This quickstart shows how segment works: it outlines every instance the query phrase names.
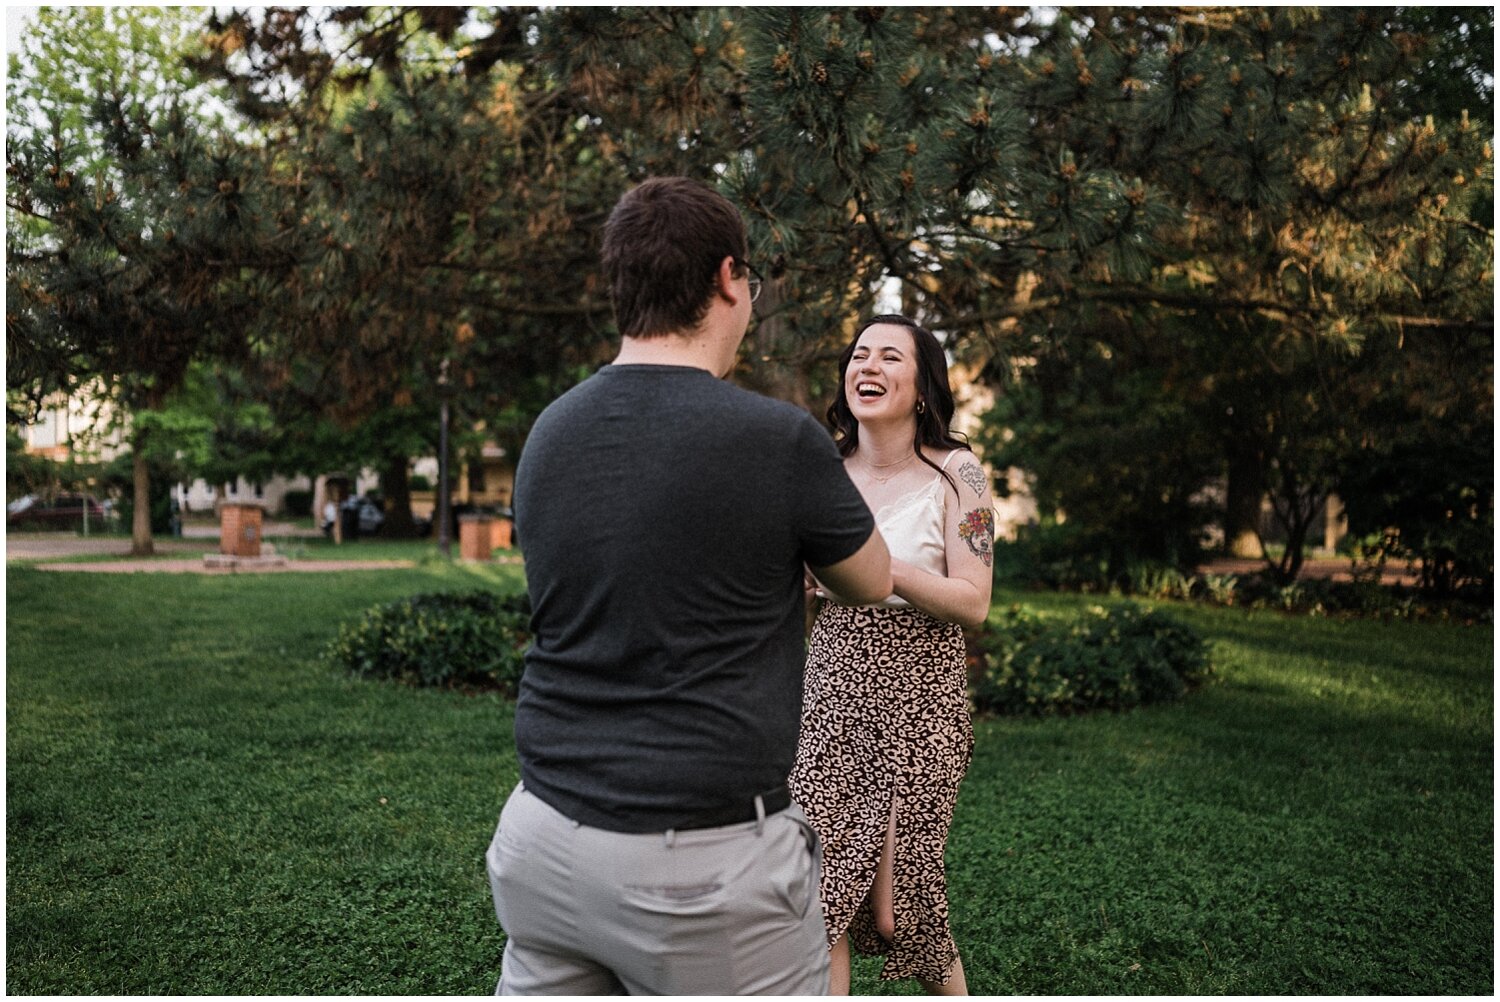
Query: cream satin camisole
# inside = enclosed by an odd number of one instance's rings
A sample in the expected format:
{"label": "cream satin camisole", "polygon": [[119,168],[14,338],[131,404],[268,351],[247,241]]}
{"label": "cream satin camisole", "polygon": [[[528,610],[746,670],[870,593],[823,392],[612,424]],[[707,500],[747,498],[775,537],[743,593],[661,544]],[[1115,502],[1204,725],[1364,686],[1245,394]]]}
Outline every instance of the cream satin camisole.
{"label": "cream satin camisole", "polygon": [[[893,558],[901,560],[919,569],[941,576],[947,576],[945,524],[944,478],[940,474],[926,484],[882,507],[873,515]],[[876,605],[880,607],[909,607],[910,603],[894,594]],[[954,450],[944,459],[940,468],[944,470],[958,450]]]}

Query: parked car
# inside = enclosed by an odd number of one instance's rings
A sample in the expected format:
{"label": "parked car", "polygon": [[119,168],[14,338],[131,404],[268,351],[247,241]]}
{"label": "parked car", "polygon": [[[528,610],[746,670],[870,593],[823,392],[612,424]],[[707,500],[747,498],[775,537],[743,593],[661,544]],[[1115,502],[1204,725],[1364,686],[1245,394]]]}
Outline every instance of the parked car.
{"label": "parked car", "polygon": [[344,520],[343,527],[345,535],[354,535],[349,531],[357,526],[357,535],[374,535],[379,531],[385,520],[385,515],[379,506],[370,498],[366,496],[346,498],[341,506],[341,516]]}
{"label": "parked car", "polygon": [[49,499],[33,495],[27,495],[7,503],[7,527],[61,529],[81,526],[86,508],[90,525],[102,527],[105,517],[105,507],[92,495],[72,494],[62,494]]}

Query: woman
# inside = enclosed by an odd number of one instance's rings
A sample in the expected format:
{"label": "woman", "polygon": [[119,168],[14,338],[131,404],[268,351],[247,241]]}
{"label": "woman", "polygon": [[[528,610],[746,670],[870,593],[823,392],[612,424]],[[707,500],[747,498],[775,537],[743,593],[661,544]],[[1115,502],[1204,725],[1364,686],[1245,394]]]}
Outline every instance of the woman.
{"label": "woman", "polygon": [[943,854],[959,786],[971,756],[973,739],[968,707],[963,627],[981,624],[989,610],[994,512],[987,477],[966,444],[947,429],[955,408],[942,348],[933,335],[906,317],[887,315],[868,320],[840,358],[840,387],[828,415],[848,471],[875,516],[891,552],[895,594],[876,606],[848,607],[829,594],[813,626],[806,670],[799,750],[789,785],[824,842],[822,894],[832,954],[832,994],[849,993],[851,942],[863,954],[886,954],[882,979],[914,977],[932,994],[968,994],[963,967],[949,928]]}

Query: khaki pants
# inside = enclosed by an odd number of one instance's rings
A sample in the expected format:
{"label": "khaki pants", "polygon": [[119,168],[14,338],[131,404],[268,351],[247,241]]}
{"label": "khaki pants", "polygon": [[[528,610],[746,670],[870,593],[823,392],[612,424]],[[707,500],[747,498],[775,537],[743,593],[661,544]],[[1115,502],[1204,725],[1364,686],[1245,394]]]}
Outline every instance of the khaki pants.
{"label": "khaki pants", "polygon": [[818,895],[819,857],[816,837],[797,804],[764,819],[726,827],[657,834],[622,834],[575,824],[518,785],[506,803],[486,859],[498,919],[508,935],[496,994],[704,994],[709,995],[826,994],[829,982],[828,952]]}

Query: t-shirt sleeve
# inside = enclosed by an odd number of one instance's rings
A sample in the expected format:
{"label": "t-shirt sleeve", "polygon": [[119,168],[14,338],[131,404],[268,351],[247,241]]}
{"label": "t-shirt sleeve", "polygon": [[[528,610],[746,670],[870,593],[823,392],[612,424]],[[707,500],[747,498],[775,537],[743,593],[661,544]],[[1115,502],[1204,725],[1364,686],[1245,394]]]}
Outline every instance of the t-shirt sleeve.
{"label": "t-shirt sleeve", "polygon": [[808,415],[800,424],[796,440],[795,457],[790,471],[795,529],[805,562],[816,567],[831,566],[853,555],[869,538],[875,527],[874,518],[844,468],[842,460],[831,437]]}

